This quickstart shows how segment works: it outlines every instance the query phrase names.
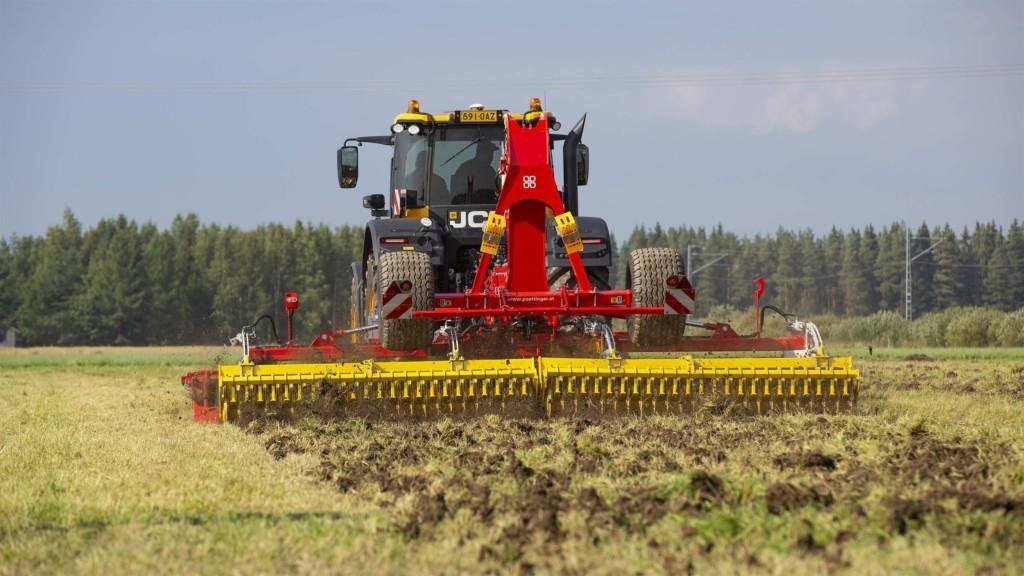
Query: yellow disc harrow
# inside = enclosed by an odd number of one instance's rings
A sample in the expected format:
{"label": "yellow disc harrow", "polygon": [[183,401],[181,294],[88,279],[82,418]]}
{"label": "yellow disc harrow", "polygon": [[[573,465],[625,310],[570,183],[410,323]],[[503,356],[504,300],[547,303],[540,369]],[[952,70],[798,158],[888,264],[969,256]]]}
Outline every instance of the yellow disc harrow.
{"label": "yellow disc harrow", "polygon": [[298,364],[236,364],[219,366],[219,411],[221,421],[235,421],[246,411],[292,412],[303,405],[329,403],[333,411],[342,414],[436,415],[520,410],[524,406],[548,415],[684,413],[710,404],[738,406],[756,413],[793,410],[836,412],[853,407],[859,391],[860,375],[849,357],[791,357],[701,358],[685,357],[612,359],[549,357],[496,360],[375,361]]}

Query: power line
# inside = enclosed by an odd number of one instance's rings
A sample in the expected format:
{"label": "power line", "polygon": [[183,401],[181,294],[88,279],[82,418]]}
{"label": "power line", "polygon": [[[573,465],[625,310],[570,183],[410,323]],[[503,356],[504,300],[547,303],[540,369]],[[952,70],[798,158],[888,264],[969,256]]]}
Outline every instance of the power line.
{"label": "power line", "polygon": [[979,264],[946,264],[935,262],[929,262],[925,261],[917,264],[921,266],[936,268],[978,269],[1015,269],[1020,266],[1014,265],[1001,265]]}
{"label": "power line", "polygon": [[496,88],[504,89],[521,88],[554,89],[604,89],[646,87],[697,87],[856,83],[935,79],[962,79],[1024,76],[1024,64],[975,64],[963,65],[901,67],[844,68],[807,72],[713,72],[612,76],[555,77],[531,79],[499,78],[472,80],[463,79],[385,80],[220,80],[208,81],[186,80],[78,80],[62,81],[26,80],[0,81],[0,93],[75,92],[166,93],[273,93],[336,92],[403,93],[414,92],[462,92],[475,89]]}

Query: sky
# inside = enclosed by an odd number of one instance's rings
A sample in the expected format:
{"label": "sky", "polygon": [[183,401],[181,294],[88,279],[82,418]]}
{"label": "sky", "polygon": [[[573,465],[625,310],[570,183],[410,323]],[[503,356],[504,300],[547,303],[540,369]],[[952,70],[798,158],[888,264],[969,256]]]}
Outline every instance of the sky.
{"label": "sky", "polygon": [[769,233],[781,227],[823,230],[905,221],[970,225],[979,220],[1005,224],[1024,215],[1024,1],[931,1],[577,2],[186,0],[0,0],[0,236],[42,234],[69,207],[85,225],[119,214],[165,226],[179,213],[195,212],[204,221],[249,228],[273,221],[360,225],[369,217],[359,198],[387,190],[388,150],[368,144],[361,152],[359,188],[338,189],[334,153],[346,137],[387,133],[391,119],[416,97],[427,111],[448,111],[476,103],[522,111],[538,95],[567,127],[586,112],[585,141],[591,149],[590,184],[581,191],[581,214],[603,216],[618,236],[641,224],[716,226],[744,234]]}

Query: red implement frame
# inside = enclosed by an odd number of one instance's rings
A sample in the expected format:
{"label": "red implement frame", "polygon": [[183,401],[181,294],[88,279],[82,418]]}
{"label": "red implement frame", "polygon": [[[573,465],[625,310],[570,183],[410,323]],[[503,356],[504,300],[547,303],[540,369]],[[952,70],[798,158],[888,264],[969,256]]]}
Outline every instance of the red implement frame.
{"label": "red implement frame", "polygon": [[502,185],[494,213],[503,216],[508,224],[506,235],[506,264],[492,267],[492,254],[483,253],[470,290],[464,293],[436,293],[434,310],[413,310],[412,317],[439,320],[470,317],[504,319],[522,316],[543,317],[555,328],[562,317],[592,315],[620,318],[640,314],[664,314],[663,306],[633,307],[630,290],[594,291],[590,283],[580,253],[568,250],[568,257],[578,288],[573,290],[550,291],[548,284],[545,253],[549,214],[560,215],[567,212],[557,188],[551,163],[548,118],[542,113],[534,123],[520,122],[505,114],[506,142],[501,164]]}

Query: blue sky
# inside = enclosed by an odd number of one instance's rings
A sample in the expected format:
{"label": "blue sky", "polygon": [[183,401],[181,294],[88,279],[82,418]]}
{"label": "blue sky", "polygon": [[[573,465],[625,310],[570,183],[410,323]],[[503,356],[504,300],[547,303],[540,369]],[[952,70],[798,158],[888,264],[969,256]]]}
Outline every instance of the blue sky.
{"label": "blue sky", "polygon": [[566,125],[588,112],[585,140],[592,150],[591,184],[583,190],[582,214],[604,216],[619,235],[642,223],[716,225],[743,233],[771,232],[780,226],[818,230],[906,220],[962,225],[985,219],[1005,223],[1024,216],[1024,2],[859,1],[662,3],[658,2],[352,2],[249,0],[98,0],[87,2],[0,0],[0,235],[43,233],[68,206],[87,224],[120,213],[165,225],[178,213],[197,212],[203,220],[248,227],[268,222],[304,221],[359,224],[367,218],[359,197],[387,190],[385,149],[364,147],[359,189],[338,190],[333,155],[345,137],[386,133],[391,118],[413,96],[432,112],[479,103],[522,110],[531,96],[546,96],[546,103]]}

